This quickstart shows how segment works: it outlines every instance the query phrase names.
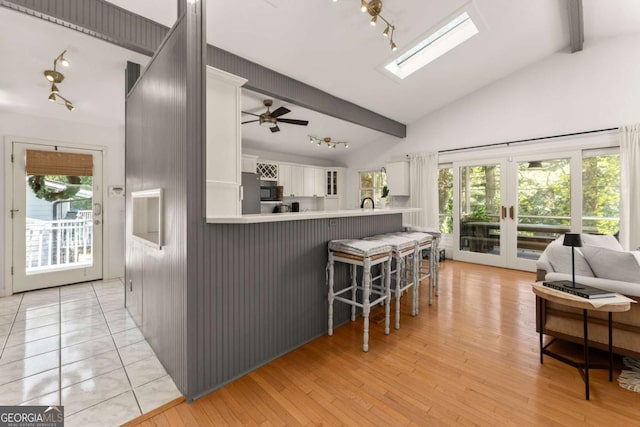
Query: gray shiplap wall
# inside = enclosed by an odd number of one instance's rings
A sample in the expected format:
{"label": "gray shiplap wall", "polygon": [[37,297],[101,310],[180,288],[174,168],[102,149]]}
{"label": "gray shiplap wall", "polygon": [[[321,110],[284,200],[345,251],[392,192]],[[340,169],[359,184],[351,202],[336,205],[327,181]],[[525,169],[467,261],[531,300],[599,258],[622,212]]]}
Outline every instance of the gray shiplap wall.
{"label": "gray shiplap wall", "polygon": [[[198,197],[188,192],[187,173],[189,166],[186,147],[190,142],[187,136],[187,60],[186,48],[187,26],[186,20],[181,18],[129,94],[127,101],[126,148],[126,182],[127,198],[126,221],[128,230],[126,268],[126,283],[132,282],[126,293],[127,305],[141,327],[146,338],[182,393],[188,394],[186,301],[187,273],[187,197]],[[130,233],[132,221],[131,191],[163,188],[163,225],[164,239],[162,251],[131,240]]]}
{"label": "gray shiplap wall", "polygon": [[[197,318],[197,327],[189,330],[190,339],[194,339],[196,354],[190,354],[190,363],[194,363],[197,374],[192,377],[196,382],[190,385],[191,398],[196,398],[325,333],[327,329],[327,290],[325,279],[328,241],[340,238],[359,238],[383,232],[400,231],[402,226],[402,214],[239,225],[205,225],[203,229],[205,245],[200,256],[204,280],[189,285],[197,286],[197,298],[188,312]],[[348,306],[337,304],[336,309],[337,324],[347,321],[350,312]],[[339,268],[337,275],[346,280],[347,268]],[[353,346],[361,345],[359,340]]]}

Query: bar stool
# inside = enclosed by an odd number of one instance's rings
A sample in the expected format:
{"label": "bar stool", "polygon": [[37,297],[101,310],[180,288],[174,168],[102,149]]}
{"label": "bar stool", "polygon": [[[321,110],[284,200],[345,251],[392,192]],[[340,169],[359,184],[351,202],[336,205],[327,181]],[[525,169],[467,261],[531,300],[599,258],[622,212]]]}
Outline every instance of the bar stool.
{"label": "bar stool", "polygon": [[[394,295],[396,300],[395,309],[395,329],[400,329],[400,302],[402,294],[410,288],[413,288],[413,299],[411,311],[412,316],[416,316],[416,303],[417,295],[415,281],[415,252],[418,247],[418,241],[414,238],[408,237],[403,234],[399,234],[389,233],[368,237],[364,240],[374,240],[390,246],[392,250],[392,255],[395,262],[395,269],[391,266],[390,275],[395,275]],[[410,268],[407,267],[411,264]]]}
{"label": "bar stool", "polygon": [[418,243],[416,243],[413,267],[414,279],[416,283],[415,290],[414,289],[415,295],[413,311],[415,312],[415,315],[419,314],[419,293],[422,280],[429,278],[429,283],[428,287],[429,293],[429,306],[432,302],[433,287],[431,262],[432,256],[430,258],[430,262],[427,268],[424,268],[421,261],[423,252],[428,250],[431,255],[433,237],[429,234],[420,232],[405,232],[392,233],[408,239],[412,239]]}
{"label": "bar stool", "polygon": [[422,232],[430,234],[433,238],[432,248],[432,252],[430,258],[430,266],[432,270],[432,280],[434,284],[435,288],[435,295],[438,296],[439,294],[439,275],[440,253],[439,245],[441,240],[442,233],[436,229],[431,227],[421,227],[408,225],[406,228],[407,231]]}
{"label": "bar stool", "polygon": [[[378,241],[354,240],[332,240],[328,246],[328,261],[327,268],[329,289],[328,294],[328,336],[333,335],[333,305],[335,300],[352,306],[351,321],[355,321],[356,307],[362,308],[362,315],[364,319],[363,342],[363,351],[368,352],[369,330],[369,321],[370,307],[380,303],[385,303],[385,334],[389,335],[390,311],[390,271],[391,247]],[[351,265],[351,284],[338,292],[334,292],[334,265],[337,262]],[[371,301],[372,276],[371,267],[382,264],[385,273],[381,275],[384,279],[381,295]],[[358,287],[357,278],[357,267],[362,267],[362,285]],[[357,301],[357,289],[362,291],[362,302]],[[341,296],[351,290],[351,298]]]}

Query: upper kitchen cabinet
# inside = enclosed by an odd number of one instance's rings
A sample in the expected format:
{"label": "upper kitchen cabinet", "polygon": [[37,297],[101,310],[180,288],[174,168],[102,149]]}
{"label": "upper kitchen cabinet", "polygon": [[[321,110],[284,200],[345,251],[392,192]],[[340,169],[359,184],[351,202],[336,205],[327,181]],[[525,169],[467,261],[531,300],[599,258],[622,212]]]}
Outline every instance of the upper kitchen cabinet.
{"label": "upper kitchen cabinet", "polygon": [[285,197],[299,197],[304,196],[304,167],[300,165],[288,164],[279,164],[279,172],[278,181],[279,185],[283,186],[283,193]]}
{"label": "upper kitchen cabinet", "polygon": [[207,92],[206,105],[206,217],[240,216],[242,212],[241,207],[241,130],[240,126],[241,118],[241,86],[245,84],[247,80],[223,71],[207,66],[206,88]]}
{"label": "upper kitchen cabinet", "polygon": [[321,168],[305,166],[304,169],[304,189],[303,196],[310,197],[325,197],[324,174],[324,169]]}
{"label": "upper kitchen cabinet", "polygon": [[244,173],[257,173],[257,166],[258,156],[248,155],[242,155],[242,162],[241,171]]}
{"label": "upper kitchen cabinet", "polygon": [[387,184],[390,196],[409,196],[409,163],[407,162],[402,161],[398,162],[386,163],[386,170]]}

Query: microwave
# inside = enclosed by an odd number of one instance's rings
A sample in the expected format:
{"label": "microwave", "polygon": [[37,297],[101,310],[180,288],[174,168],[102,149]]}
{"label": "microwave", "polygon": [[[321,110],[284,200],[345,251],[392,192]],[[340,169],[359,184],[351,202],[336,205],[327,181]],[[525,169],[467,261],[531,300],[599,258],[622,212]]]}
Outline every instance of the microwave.
{"label": "microwave", "polygon": [[261,186],[260,189],[260,200],[263,201],[278,201],[278,187],[276,186]]}

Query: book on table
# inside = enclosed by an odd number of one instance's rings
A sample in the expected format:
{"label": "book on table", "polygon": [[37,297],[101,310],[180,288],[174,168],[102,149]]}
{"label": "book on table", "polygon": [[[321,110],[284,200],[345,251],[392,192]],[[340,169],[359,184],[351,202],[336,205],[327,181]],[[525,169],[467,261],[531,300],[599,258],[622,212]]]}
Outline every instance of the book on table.
{"label": "book on table", "polygon": [[575,289],[571,280],[561,280],[559,281],[544,281],[542,285],[547,287],[584,298],[591,299],[615,297],[617,293],[577,283],[575,283]]}

